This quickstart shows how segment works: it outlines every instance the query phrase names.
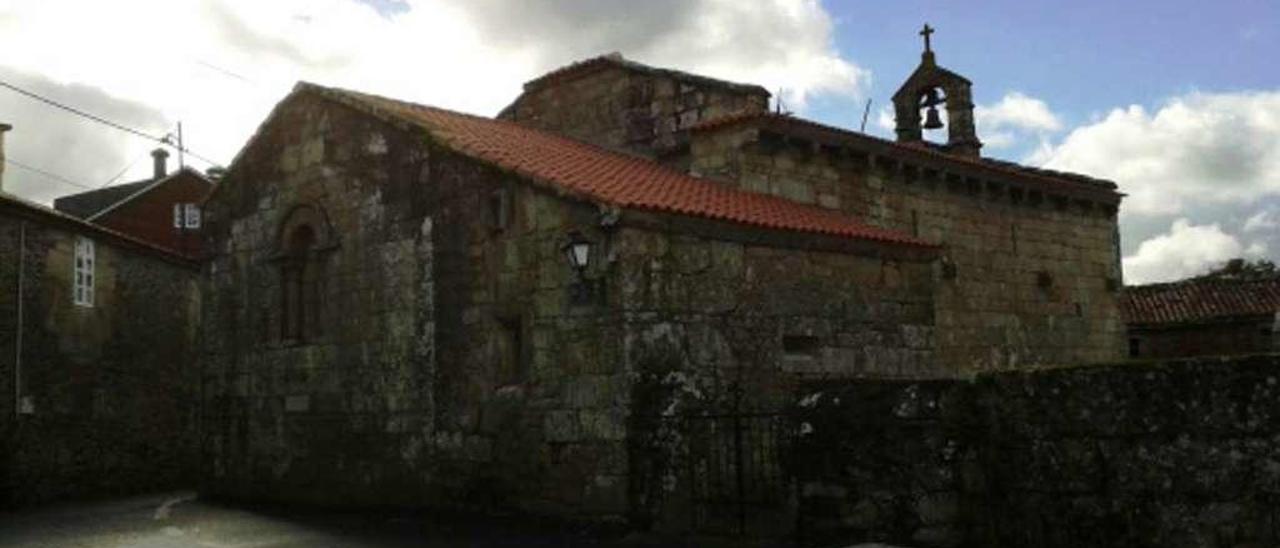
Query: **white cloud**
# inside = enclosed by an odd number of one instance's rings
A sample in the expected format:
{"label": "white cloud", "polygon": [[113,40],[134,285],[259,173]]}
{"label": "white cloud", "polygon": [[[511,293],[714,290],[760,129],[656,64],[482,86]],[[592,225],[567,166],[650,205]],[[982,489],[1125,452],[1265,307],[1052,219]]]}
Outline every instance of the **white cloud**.
{"label": "white cloud", "polygon": [[1015,91],[1007,93],[996,105],[987,106],[980,105],[975,108],[975,117],[980,125],[990,128],[1014,128],[1035,131],[1056,131],[1062,129],[1062,123],[1043,100],[1027,96],[1020,92]]}
{"label": "white cloud", "polygon": [[891,134],[896,128],[896,122],[894,112],[890,107],[885,106],[878,109],[876,119],[876,126],[880,129]]}
{"label": "white cloud", "polygon": [[1237,237],[1223,231],[1218,224],[1196,225],[1184,218],[1173,222],[1168,232],[1142,242],[1134,255],[1124,257],[1122,261],[1127,284],[1139,284],[1172,281],[1199,274],[1230,259],[1240,257],[1260,257],[1266,254],[1266,246],[1258,241],[1245,247]]}
{"label": "white cloud", "polygon": [[1262,210],[1251,216],[1246,220],[1243,226],[1243,231],[1247,233],[1266,231],[1274,231],[1280,228],[1280,218],[1278,218],[1274,211],[1266,210]]}
{"label": "white cloud", "polygon": [[992,149],[1008,148],[1031,139],[1043,142],[1048,134],[1062,130],[1063,125],[1060,119],[1052,112],[1045,101],[1014,91],[1008,93],[999,101],[993,105],[979,105],[973,110],[978,133],[985,146]]}
{"label": "white cloud", "polygon": [[[819,95],[861,96],[867,88],[870,73],[840,55],[833,44],[834,21],[816,0],[770,0],[748,4],[731,0],[603,0],[596,2],[465,0],[410,0],[384,13],[355,0],[118,0],[109,2],[0,1],[0,75],[40,83],[42,92],[75,104],[90,91],[117,103],[147,109],[146,120],[129,119],[161,134],[182,119],[189,146],[204,155],[228,162],[269,110],[300,79],[353,88],[480,114],[493,114],[517,95],[523,82],[554,67],[616,50],[635,60],[783,89],[787,107],[802,112],[810,98]],[[64,136],[93,134],[91,147],[70,156],[57,148],[25,150],[20,160],[93,185],[152,145],[76,119],[0,90],[4,116],[18,121],[8,143],[61,141]],[[56,188],[9,170],[21,194],[44,201],[76,189]],[[138,166],[128,177],[146,176],[146,166]]]}
{"label": "white cloud", "polygon": [[1049,168],[1080,172],[1117,181],[1127,196],[1122,211],[1127,215],[1182,215],[1194,206],[1207,203],[1246,204],[1268,196],[1280,195],[1280,92],[1280,91],[1217,94],[1197,93],[1172,99],[1153,114],[1138,105],[1112,111],[1100,121],[1074,129],[1062,143],[1040,157]]}

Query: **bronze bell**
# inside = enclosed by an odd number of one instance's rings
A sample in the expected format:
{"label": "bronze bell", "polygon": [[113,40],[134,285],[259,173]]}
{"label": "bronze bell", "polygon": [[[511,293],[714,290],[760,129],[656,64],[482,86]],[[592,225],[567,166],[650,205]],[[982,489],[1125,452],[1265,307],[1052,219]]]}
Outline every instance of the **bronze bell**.
{"label": "bronze bell", "polygon": [[941,120],[936,106],[930,105],[926,113],[926,119],[923,128],[932,130],[942,128],[943,124]]}

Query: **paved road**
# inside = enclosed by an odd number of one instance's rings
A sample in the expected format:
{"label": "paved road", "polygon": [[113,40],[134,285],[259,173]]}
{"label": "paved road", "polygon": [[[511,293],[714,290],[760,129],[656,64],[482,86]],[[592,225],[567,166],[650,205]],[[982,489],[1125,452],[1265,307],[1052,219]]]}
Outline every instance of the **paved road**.
{"label": "paved road", "polygon": [[105,502],[72,504],[11,513],[0,513],[0,547],[43,548],[85,547],[104,548],[301,548],[343,547],[347,548],[539,546],[603,546],[602,542],[581,532],[560,530],[551,527],[495,521],[485,522],[419,514],[286,513],[276,510],[246,509],[201,501],[193,493],[175,493]]}

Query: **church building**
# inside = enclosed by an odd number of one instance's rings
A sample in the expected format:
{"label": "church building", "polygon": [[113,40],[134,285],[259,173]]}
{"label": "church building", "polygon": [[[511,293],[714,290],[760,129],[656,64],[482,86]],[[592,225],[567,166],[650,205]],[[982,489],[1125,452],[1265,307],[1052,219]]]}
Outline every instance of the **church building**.
{"label": "church building", "polygon": [[[788,426],[779,417],[807,382],[836,379],[948,379],[983,371],[1100,362],[1123,356],[1117,212],[1121,196],[1111,182],[983,158],[968,79],[941,67],[928,43],[919,65],[894,96],[895,141],[770,111],[766,89],[642,64],[612,54],[576,63],[534,79],[495,119],[302,82],[268,115],[204,205],[205,267],[202,305],[203,491],[244,499],[331,504],[470,505],[560,516],[626,520],[640,526],[703,531],[732,513],[739,526],[770,528],[790,497],[777,471]],[[759,476],[758,504],[724,508],[720,490],[743,474]],[[754,458],[731,467],[718,465],[728,443],[749,444]],[[746,441],[725,438],[727,420],[745,426]],[[947,128],[946,142],[928,142],[924,130]]]}

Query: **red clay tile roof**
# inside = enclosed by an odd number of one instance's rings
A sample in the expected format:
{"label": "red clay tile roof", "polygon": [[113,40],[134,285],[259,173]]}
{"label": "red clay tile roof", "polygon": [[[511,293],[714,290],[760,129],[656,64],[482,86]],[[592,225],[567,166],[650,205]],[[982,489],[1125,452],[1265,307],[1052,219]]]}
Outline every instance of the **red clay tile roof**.
{"label": "red clay tile roof", "polygon": [[728,221],[769,229],[829,235],[853,239],[931,248],[936,246],[903,233],[874,227],[838,212],[767,195],[743,191],[715,182],[696,178],[649,160],[611,151],[590,144],[505,121],[486,118],[350,91],[303,83],[298,89],[310,89],[355,107],[392,117],[427,130],[432,137],[454,150],[575,196],[623,208],[671,213]]}
{"label": "red clay tile roof", "polygon": [[1118,187],[1114,182],[1090,177],[1084,175],[1031,167],[988,158],[974,158],[945,153],[929,143],[902,143],[785,114],[752,112],[742,112],[711,119],[693,125],[691,132],[711,131],[739,124],[753,123],[766,124],[775,129],[798,128],[807,128],[859,143],[914,155],[922,155],[940,161],[962,164],[984,170],[1040,180],[1053,184],[1065,184],[1118,198],[1121,194],[1114,190]]}
{"label": "red clay tile roof", "polygon": [[1193,280],[1171,283],[1128,287],[1121,295],[1119,303],[1122,316],[1127,324],[1146,325],[1188,323],[1247,316],[1270,315],[1280,311],[1280,278],[1265,280],[1244,281],[1240,280]]}

